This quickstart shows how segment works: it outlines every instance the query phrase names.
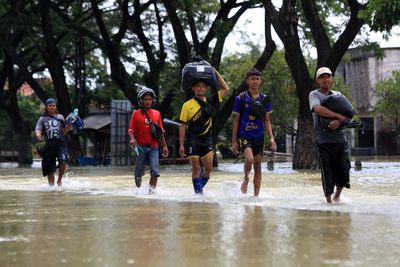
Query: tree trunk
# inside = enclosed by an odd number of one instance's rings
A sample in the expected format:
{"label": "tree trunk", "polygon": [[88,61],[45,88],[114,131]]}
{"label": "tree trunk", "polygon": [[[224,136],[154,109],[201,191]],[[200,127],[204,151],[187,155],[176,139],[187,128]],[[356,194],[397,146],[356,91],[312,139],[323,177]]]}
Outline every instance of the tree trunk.
{"label": "tree trunk", "polygon": [[[295,81],[299,98],[299,104],[298,127],[293,162],[293,169],[314,169],[318,167],[317,159],[317,155],[313,139],[313,129],[311,113],[309,107],[308,95],[315,86],[313,80],[309,73],[308,68],[303,55],[298,32],[298,18],[296,9],[299,2],[295,0],[284,0],[280,9],[277,11],[271,0],[263,0],[263,4],[270,17],[275,30],[283,43],[285,48],[285,57]],[[358,12],[366,6],[361,4],[354,0],[348,0],[347,3],[350,13],[350,17],[345,29],[332,47],[329,38],[318,14],[314,0],[302,0],[301,2],[306,19],[315,43],[318,55],[318,67],[325,66],[329,67],[334,72],[341,59],[356,36],[364,21],[358,18]]]}
{"label": "tree trunk", "polygon": [[14,125],[15,132],[17,136],[18,152],[18,162],[19,166],[28,165],[32,165],[33,161],[31,142],[32,142],[31,137],[31,128],[28,122],[24,121],[18,121],[17,118],[10,118],[14,121],[17,121],[16,125]]}
{"label": "tree trunk", "polygon": [[296,137],[295,149],[296,153],[294,153],[293,157],[292,168],[296,170],[301,169],[318,169],[318,161],[316,155],[316,149],[314,141],[313,124],[308,118],[304,117],[298,117],[298,133]]}

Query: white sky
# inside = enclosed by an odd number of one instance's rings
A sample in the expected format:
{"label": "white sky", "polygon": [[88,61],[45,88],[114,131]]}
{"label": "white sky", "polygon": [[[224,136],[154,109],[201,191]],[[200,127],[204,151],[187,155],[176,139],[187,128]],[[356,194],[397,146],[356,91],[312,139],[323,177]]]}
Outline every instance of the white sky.
{"label": "white sky", "polygon": [[[236,34],[230,34],[226,40],[226,44],[225,53],[246,52],[246,47],[240,39],[244,36],[239,30],[244,31],[245,29],[247,37],[254,43],[261,43],[261,47],[264,48],[264,10],[261,8],[246,11],[241,17],[238,22],[234,30]],[[392,35],[387,42],[382,38],[382,34],[373,32],[370,33],[370,40],[375,41],[379,43],[381,47],[400,47],[400,26],[393,27]],[[273,38],[279,49],[284,48],[278,36],[273,31]],[[315,52],[311,51],[311,55],[315,54]]]}

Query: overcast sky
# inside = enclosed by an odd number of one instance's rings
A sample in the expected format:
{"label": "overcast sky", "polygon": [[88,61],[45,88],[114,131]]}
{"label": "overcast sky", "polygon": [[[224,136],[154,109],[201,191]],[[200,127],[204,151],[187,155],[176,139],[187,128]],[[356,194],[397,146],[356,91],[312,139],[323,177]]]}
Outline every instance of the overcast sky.
{"label": "overcast sky", "polygon": [[[240,40],[243,36],[238,29],[241,29],[241,31],[245,31],[250,40],[254,43],[261,43],[262,48],[264,44],[264,10],[260,8],[247,11],[242,15],[237,24],[235,28],[235,34],[230,34],[226,40],[226,44],[225,53],[246,52],[246,48]],[[376,41],[383,47],[400,47],[400,26],[395,27],[391,38],[387,41],[382,38],[382,34],[378,33],[371,32],[370,34],[371,40]],[[280,48],[284,48],[278,37],[274,32],[273,34],[273,38],[279,49]],[[311,51],[312,56],[315,52]],[[246,21],[251,21],[249,22],[246,25]]]}

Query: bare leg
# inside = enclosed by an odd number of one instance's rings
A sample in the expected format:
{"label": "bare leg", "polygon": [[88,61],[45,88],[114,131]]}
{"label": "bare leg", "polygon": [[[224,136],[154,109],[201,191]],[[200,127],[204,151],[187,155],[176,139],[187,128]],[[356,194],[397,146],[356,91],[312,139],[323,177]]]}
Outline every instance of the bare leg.
{"label": "bare leg", "polygon": [[158,177],[156,176],[151,176],[150,178],[149,185],[154,188],[156,188],[158,178],[157,180]]}
{"label": "bare leg", "polygon": [[340,202],[340,197],[343,187],[338,187],[337,185],[336,190],[336,191],[333,198],[333,201],[338,202]]}
{"label": "bare leg", "polygon": [[62,186],[62,179],[67,167],[67,164],[63,163],[61,164],[60,164],[58,172],[58,177],[57,184],[58,186]]}
{"label": "bare leg", "polygon": [[[212,152],[210,152],[202,158],[203,168],[203,177],[208,178],[210,178],[210,175],[212,170],[212,166],[214,153]],[[199,171],[199,175],[200,177],[200,173]]]}
{"label": "bare leg", "polygon": [[200,175],[200,161],[199,157],[191,157],[190,159],[192,170],[192,179],[198,178]]}
{"label": "bare leg", "polygon": [[254,158],[254,178],[253,182],[254,186],[254,196],[258,196],[260,191],[262,177],[261,172],[261,164],[262,156],[260,155],[256,155]]}
{"label": "bare leg", "polygon": [[244,177],[241,186],[241,191],[243,194],[247,194],[247,191],[249,179],[248,176],[251,170],[254,163],[254,159],[252,151],[253,150],[249,147],[244,150],[245,159],[244,168]]}
{"label": "bare leg", "polygon": [[49,174],[48,177],[48,182],[49,186],[54,186],[54,172],[53,174]]}

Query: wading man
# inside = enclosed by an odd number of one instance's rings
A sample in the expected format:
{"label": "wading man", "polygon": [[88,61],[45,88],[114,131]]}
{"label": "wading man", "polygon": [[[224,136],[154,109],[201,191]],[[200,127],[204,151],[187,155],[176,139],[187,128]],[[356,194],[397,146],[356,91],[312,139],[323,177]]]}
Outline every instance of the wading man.
{"label": "wading man", "polygon": [[[196,194],[202,194],[204,187],[209,180],[212,169],[213,158],[212,129],[212,117],[216,116],[217,107],[229,90],[228,86],[219,72],[214,69],[214,71],[221,89],[206,99],[206,93],[209,86],[203,81],[197,81],[191,86],[195,96],[183,104],[180,115],[179,142],[180,146],[179,153],[182,158],[187,156],[191,162],[192,172],[192,183]],[[202,172],[200,170],[200,159],[204,168]],[[186,150],[185,147],[185,138],[186,140]]]}
{"label": "wading man", "polygon": [[[344,115],[334,112],[321,104],[328,96],[342,93],[332,90],[333,76],[331,70],[326,67],[322,67],[317,70],[316,78],[319,88],[310,92],[309,97],[310,110],[312,111],[313,118],[316,137],[315,139],[318,150],[321,170],[323,189],[327,203],[332,203],[332,193],[333,195],[333,201],[338,202],[343,188],[350,188],[350,181],[349,177],[350,163],[346,137],[342,125],[347,119]],[[332,119],[326,128],[321,122],[322,117]],[[336,191],[334,191],[336,185]]]}
{"label": "wading man", "polygon": [[128,131],[130,138],[130,145],[134,146],[138,153],[136,156],[134,176],[136,185],[139,189],[142,181],[142,177],[144,174],[145,164],[149,162],[150,169],[149,192],[151,194],[155,192],[158,178],[160,176],[159,157],[159,148],[158,139],[160,139],[163,148],[162,153],[162,157],[168,157],[169,152],[165,138],[165,134],[162,123],[162,119],[159,111],[152,108],[155,104],[155,94],[153,90],[149,88],[142,88],[137,97],[138,103],[141,108],[134,111],[132,114]]}
{"label": "wading man", "polygon": [[270,114],[272,111],[272,105],[269,100],[269,96],[262,94],[259,89],[261,82],[261,72],[253,67],[246,75],[246,82],[248,86],[248,90],[236,96],[233,110],[232,143],[232,150],[237,155],[239,147],[245,156],[244,171],[244,177],[241,186],[241,192],[247,195],[247,191],[249,180],[249,174],[252,168],[254,169],[254,176],[253,180],[254,190],[254,197],[259,195],[262,180],[261,167],[264,149],[264,141],[265,133],[268,135],[271,148],[274,152],[276,149],[276,145],[273,134],[270,118]]}
{"label": "wading man", "polygon": [[48,184],[53,187],[55,179],[54,175],[58,167],[58,174],[57,185],[62,186],[62,179],[67,167],[67,163],[69,158],[65,136],[72,128],[73,121],[69,121],[67,125],[62,114],[58,114],[55,98],[50,98],[46,100],[44,112],[37,122],[35,129],[35,135],[37,140],[42,140],[44,133],[45,145],[42,151],[42,168],[43,176],[48,176]]}

